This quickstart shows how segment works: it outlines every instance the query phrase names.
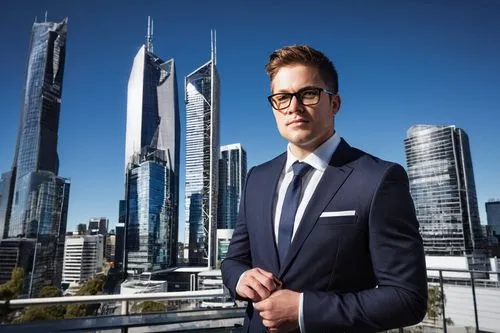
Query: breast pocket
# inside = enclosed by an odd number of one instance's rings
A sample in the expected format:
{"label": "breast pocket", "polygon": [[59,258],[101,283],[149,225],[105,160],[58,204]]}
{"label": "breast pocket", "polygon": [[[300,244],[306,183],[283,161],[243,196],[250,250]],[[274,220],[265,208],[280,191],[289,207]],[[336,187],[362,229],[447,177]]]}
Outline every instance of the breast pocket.
{"label": "breast pocket", "polygon": [[353,225],[356,223],[357,219],[357,215],[352,215],[348,216],[344,216],[324,217],[320,217],[318,221],[318,225],[333,226]]}

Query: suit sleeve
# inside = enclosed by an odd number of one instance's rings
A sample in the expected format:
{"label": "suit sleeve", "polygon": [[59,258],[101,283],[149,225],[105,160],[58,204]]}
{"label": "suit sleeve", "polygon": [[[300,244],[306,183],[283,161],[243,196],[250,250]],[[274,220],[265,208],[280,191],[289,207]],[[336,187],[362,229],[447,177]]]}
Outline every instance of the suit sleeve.
{"label": "suit sleeve", "polygon": [[427,281],[424,250],[413,202],[409,192],[408,178],[404,169],[396,163],[387,170],[372,200],[369,217],[369,249],[377,284],[376,288],[350,293],[321,292],[305,291],[303,297],[304,323],[306,332],[315,332],[335,330],[342,330],[360,332],[372,332],[413,325],[421,321],[425,315],[427,308]]}
{"label": "suit sleeve", "polygon": [[237,221],[229,247],[226,256],[221,265],[222,276],[224,285],[227,287],[231,295],[235,299],[241,299],[236,292],[236,286],[242,274],[246,271],[252,268],[252,263],[249,237],[247,227],[246,210],[247,186],[250,180],[253,167],[247,174],[244,190],[240,202],[239,212]]}

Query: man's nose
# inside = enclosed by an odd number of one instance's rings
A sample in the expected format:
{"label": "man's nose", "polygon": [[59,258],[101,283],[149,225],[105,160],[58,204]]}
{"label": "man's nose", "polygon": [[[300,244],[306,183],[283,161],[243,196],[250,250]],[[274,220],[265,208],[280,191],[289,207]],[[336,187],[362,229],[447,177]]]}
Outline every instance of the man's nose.
{"label": "man's nose", "polygon": [[287,113],[291,113],[295,112],[297,113],[301,113],[304,111],[302,103],[301,103],[296,95],[293,95],[291,98],[289,107],[287,109]]}

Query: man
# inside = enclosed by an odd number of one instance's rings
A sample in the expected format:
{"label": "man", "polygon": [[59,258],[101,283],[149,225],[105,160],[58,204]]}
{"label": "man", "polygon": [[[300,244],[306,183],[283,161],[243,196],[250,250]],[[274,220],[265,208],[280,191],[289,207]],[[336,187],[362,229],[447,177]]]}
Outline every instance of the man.
{"label": "man", "polygon": [[335,332],[339,331],[360,332],[372,332],[420,323],[426,312],[427,292],[425,258],[406,173],[400,165],[379,159],[348,145],[334,130],[334,118],[340,107],[337,73],[331,61],[319,51],[307,46],[292,46],[280,49],[272,53],[266,69],[271,81],[272,94],[269,98],[280,134],[289,142],[287,152],[249,171],[241,200],[239,216],[226,258],[221,266],[224,283],[235,298],[249,300],[245,318],[244,332]]}

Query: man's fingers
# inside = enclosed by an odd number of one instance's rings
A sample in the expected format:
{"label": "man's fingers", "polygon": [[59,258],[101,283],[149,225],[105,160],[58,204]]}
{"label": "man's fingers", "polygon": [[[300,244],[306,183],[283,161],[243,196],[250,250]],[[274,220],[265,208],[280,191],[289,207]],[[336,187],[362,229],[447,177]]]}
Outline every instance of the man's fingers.
{"label": "man's fingers", "polygon": [[262,320],[263,324],[270,332],[274,332],[279,331],[279,321],[275,320]]}
{"label": "man's fingers", "polygon": [[261,283],[257,278],[253,276],[249,276],[248,282],[248,286],[254,290],[260,297],[260,299],[264,299],[268,297],[270,295],[271,291],[270,291],[264,286]]}
{"label": "man's fingers", "polygon": [[241,295],[243,297],[248,298],[254,301],[256,300],[257,293],[252,289],[248,286],[244,284],[243,284],[239,287],[238,294]]}
{"label": "man's fingers", "polygon": [[254,269],[262,275],[266,276],[271,279],[275,278],[273,277],[275,276],[271,273],[264,270],[260,268],[258,268]]}
{"label": "man's fingers", "polygon": [[261,284],[271,292],[272,292],[278,288],[279,281],[278,280],[273,274],[264,270],[259,268],[255,268],[255,274],[252,274]]}
{"label": "man's fingers", "polygon": [[258,280],[260,284],[264,287],[270,292],[272,292],[277,289],[277,285],[274,281],[274,280],[272,273],[270,278],[268,275],[259,274],[256,274],[254,277]]}

